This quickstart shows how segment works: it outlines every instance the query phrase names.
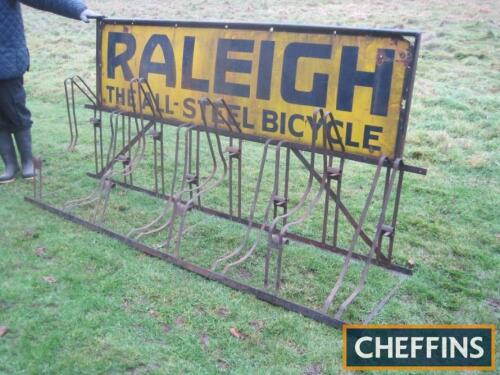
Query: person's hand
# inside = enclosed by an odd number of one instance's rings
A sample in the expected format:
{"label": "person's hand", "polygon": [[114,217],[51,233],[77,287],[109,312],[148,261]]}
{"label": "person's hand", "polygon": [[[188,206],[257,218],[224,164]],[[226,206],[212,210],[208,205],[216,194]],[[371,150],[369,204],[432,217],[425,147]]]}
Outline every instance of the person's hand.
{"label": "person's hand", "polygon": [[90,18],[100,17],[102,15],[89,9],[85,9],[80,15],[80,18],[82,22],[88,23],[90,22],[89,19]]}

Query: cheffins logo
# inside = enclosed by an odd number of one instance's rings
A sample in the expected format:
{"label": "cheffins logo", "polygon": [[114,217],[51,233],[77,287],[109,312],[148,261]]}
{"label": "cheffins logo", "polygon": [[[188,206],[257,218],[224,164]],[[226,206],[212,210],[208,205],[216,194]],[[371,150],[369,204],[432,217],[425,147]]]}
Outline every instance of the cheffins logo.
{"label": "cheffins logo", "polygon": [[492,325],[343,325],[343,367],[348,370],[484,370],[495,370],[495,341],[496,327]]}

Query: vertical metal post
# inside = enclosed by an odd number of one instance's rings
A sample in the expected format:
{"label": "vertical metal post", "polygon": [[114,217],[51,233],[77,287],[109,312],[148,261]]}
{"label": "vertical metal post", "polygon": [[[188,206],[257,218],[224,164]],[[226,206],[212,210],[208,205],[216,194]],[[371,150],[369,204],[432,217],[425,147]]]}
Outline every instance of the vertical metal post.
{"label": "vertical metal post", "polygon": [[[196,130],[196,161],[195,168],[197,179],[197,185],[199,188],[200,170],[200,131],[201,131],[198,127]],[[197,193],[198,197],[198,207],[202,207],[201,195]],[[198,189],[195,191],[198,192]]]}
{"label": "vertical metal post", "polygon": [[388,253],[387,258],[389,263],[392,264],[392,256],[395,237],[396,230],[397,220],[402,189],[403,178],[404,174],[404,169],[400,167],[399,173],[399,177],[397,186],[392,218],[391,224],[392,228],[392,233],[389,238],[389,242]]}
{"label": "vertical metal post", "polygon": [[290,167],[290,156],[291,152],[290,147],[287,147],[286,150],[285,172],[284,193],[284,198],[283,211],[284,215],[286,215],[283,220],[283,225],[286,225],[288,220],[288,216],[287,215],[288,211],[289,189]]}
{"label": "vertical metal post", "polygon": [[335,200],[335,210],[333,224],[333,238],[332,242],[334,247],[338,247],[338,238],[339,216],[340,210],[341,188],[344,170],[344,165],[345,159],[341,158],[339,162],[339,175],[337,181],[336,179],[337,186]]}
{"label": "vertical metal post", "polygon": [[239,155],[237,159],[238,163],[238,203],[237,207],[238,213],[238,218],[242,218],[242,158],[243,152],[242,145],[242,141],[240,138],[239,140],[238,146],[239,150]]}

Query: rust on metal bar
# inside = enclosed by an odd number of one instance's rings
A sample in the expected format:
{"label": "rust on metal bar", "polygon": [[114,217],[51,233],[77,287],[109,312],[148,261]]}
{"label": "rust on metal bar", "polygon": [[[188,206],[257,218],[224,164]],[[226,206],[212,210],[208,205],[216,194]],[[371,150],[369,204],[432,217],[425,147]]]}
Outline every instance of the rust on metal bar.
{"label": "rust on metal bar", "polygon": [[241,292],[253,295],[258,299],[296,313],[340,330],[345,323],[321,312],[310,308],[285,299],[268,292],[240,282],[223,275],[198,266],[194,264],[155,249],[98,225],[88,222],[68,213],[29,197],[25,197],[25,200],[41,208],[72,222],[83,226],[95,232],[106,235],[150,256],[161,259],[176,266],[202,276],[207,279],[218,282]]}
{"label": "rust on metal bar", "polygon": [[[266,25],[171,21],[125,20],[100,18],[97,24],[96,57],[97,86],[94,91],[78,74],[64,81],[69,134],[67,151],[77,153],[80,142],[88,142],[93,149],[91,191],[72,188],[81,181],[69,183],[50,192],[51,183],[41,159],[34,159],[33,197],[25,200],[66,219],[116,239],[138,250],[276,305],[338,328],[343,325],[342,317],[373,280],[368,275],[372,265],[407,276],[413,271],[394,262],[395,242],[404,173],[426,174],[426,169],[405,164],[402,159],[408,122],[420,35],[414,32],[369,30],[289,25]],[[345,257],[340,270],[331,276],[332,289],[319,297],[322,311],[282,298],[290,270],[288,251],[297,242]],[[222,250],[222,254],[205,253],[204,258],[210,269],[183,260],[186,239],[203,220],[192,214],[194,210],[245,225],[244,232],[236,247]],[[181,58],[166,58],[165,80],[159,79],[147,64],[146,47],[155,35],[165,36],[171,45],[174,57],[187,39],[174,37],[180,32],[188,34],[196,44],[196,58],[185,54],[191,64],[177,65]],[[106,228],[121,228],[125,213],[120,213],[123,191],[117,187],[153,196],[153,217],[132,216],[124,234]],[[370,166],[373,178],[366,174],[367,196],[361,204],[351,201],[348,187],[349,169],[360,162]],[[243,75],[226,76],[220,57],[229,59],[230,51],[248,52]],[[227,277],[230,270],[241,271],[247,266],[261,267],[254,281],[262,284],[262,289]],[[84,107],[91,110],[89,138],[79,118],[76,103],[82,96],[86,102]],[[402,280],[376,304],[362,321],[371,321],[398,290]],[[124,33],[133,46],[120,41],[128,52],[126,64],[116,64],[118,50],[114,36]],[[353,285],[347,284],[354,260],[361,264],[362,272]],[[351,285],[354,289],[335,311],[328,312],[340,294]],[[240,41],[246,30],[251,45],[226,44]],[[301,55],[305,43],[315,51],[315,56]],[[185,86],[185,75],[201,87]],[[354,88],[359,85],[369,87],[368,95]],[[251,144],[263,146],[252,155]],[[182,81],[172,76],[175,71],[182,72]],[[224,53],[212,54],[214,46]],[[300,255],[292,261],[301,266]],[[102,113],[109,113],[109,120],[104,121]],[[293,191],[293,185],[301,187],[302,191]]]}

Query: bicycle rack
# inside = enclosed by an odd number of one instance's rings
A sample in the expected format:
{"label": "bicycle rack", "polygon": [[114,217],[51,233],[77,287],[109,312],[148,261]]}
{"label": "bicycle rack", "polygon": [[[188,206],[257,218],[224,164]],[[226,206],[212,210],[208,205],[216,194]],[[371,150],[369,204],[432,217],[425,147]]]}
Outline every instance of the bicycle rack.
{"label": "bicycle rack", "polygon": [[[130,81],[132,111],[115,110],[110,112],[108,124],[104,124],[97,97],[79,75],[64,81],[68,117],[70,141],[67,150],[74,154],[78,154],[79,134],[75,97],[78,91],[84,95],[93,114],[92,118],[95,173],[87,174],[99,181],[90,193],[78,198],[67,199],[58,207],[45,200],[51,193],[46,191],[46,182],[42,175],[43,164],[41,159],[35,159],[34,196],[26,200],[72,221],[121,241],[138,250],[255,296],[263,300],[339,328],[344,314],[369,284],[368,272],[372,265],[406,277],[412,270],[393,263],[393,249],[404,168],[402,159],[391,160],[383,155],[378,161],[367,197],[357,220],[344,201],[343,184],[346,169],[345,146],[333,112],[318,107],[311,116],[305,116],[305,121],[312,131],[312,144],[308,149],[289,141],[269,138],[264,142],[255,179],[245,180],[244,169],[249,151],[244,144],[253,140],[244,134],[230,107],[222,97],[215,100],[205,97],[198,102],[202,123],[177,123],[174,138],[166,135],[172,126],[164,116],[146,79],[135,78]],[[332,276],[333,287],[323,299],[322,305],[308,306],[288,299],[282,278],[286,270],[284,260],[287,249],[293,248],[295,242],[345,256],[337,276]],[[186,260],[182,244],[200,223],[189,226],[187,218],[195,210],[245,226],[238,246],[221,254],[213,254],[208,267]],[[126,233],[120,233],[107,223],[116,189],[144,193],[155,201],[160,211],[149,219],[133,218]],[[376,192],[385,168],[386,176],[374,234],[370,236],[367,227],[368,213],[377,199]],[[243,267],[254,267],[262,271],[252,285],[231,276]],[[306,170],[307,182],[300,195],[291,190],[292,174],[297,170]],[[371,321],[401,285],[399,280],[362,321]],[[322,215],[320,225],[314,236],[300,231],[301,227],[318,213]],[[340,234],[351,227],[354,232],[347,248],[339,247]],[[214,207],[210,199],[218,191],[225,191],[227,204]],[[362,269],[356,283],[347,283],[347,275],[355,264]],[[144,171],[150,172],[148,186],[142,186],[137,177]],[[357,250],[361,241],[370,248],[366,254]],[[272,190],[267,192],[266,177],[271,172]],[[254,187],[248,196],[242,188],[250,185]],[[251,201],[246,211],[244,201],[249,195]],[[339,305],[334,313],[329,312],[337,301]],[[152,156],[152,166],[148,165],[147,155]],[[387,249],[383,251],[384,238],[388,240]],[[87,213],[89,218],[81,218],[80,211]],[[391,203],[393,216],[387,218]],[[348,294],[340,301],[342,289]],[[341,218],[347,222],[347,227],[341,225]],[[109,130],[109,143],[104,139]]]}

